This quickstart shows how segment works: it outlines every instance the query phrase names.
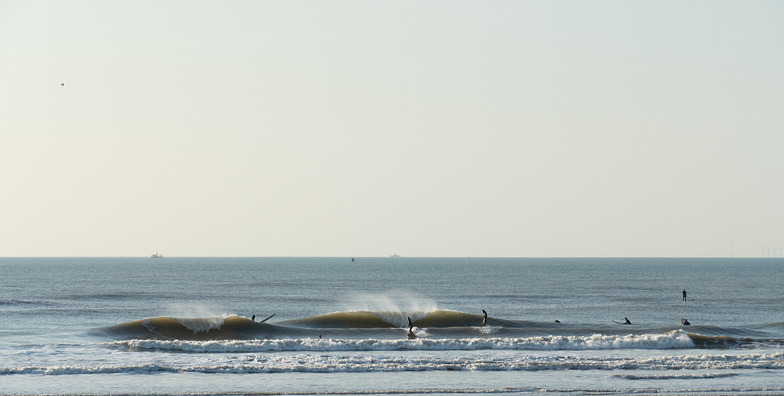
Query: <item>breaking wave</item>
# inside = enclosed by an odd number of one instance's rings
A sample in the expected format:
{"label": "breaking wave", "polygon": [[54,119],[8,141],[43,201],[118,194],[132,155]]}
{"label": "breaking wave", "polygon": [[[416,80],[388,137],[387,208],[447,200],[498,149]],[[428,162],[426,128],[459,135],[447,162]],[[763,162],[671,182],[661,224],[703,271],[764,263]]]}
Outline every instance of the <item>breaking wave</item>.
{"label": "breaking wave", "polygon": [[[772,347],[784,347],[784,339],[775,337],[759,329],[723,329],[711,326],[691,326],[687,328],[629,329],[628,333],[616,327],[588,327],[490,318],[490,326],[481,326],[481,315],[448,310],[436,310],[431,312],[357,311],[336,312],[299,319],[261,323],[235,314],[223,317],[187,318],[159,317],[142,319],[94,330],[93,334],[105,336],[133,349],[162,349],[192,351],[212,350],[292,351],[365,350],[471,350],[480,349],[543,350],[662,349],[693,348],[714,349]],[[411,341],[405,336],[407,317],[412,317],[416,339]],[[323,334],[324,340],[315,340]],[[765,326],[778,327],[777,323]]]}
{"label": "breaking wave", "polygon": [[[779,370],[784,369],[784,353],[772,354],[716,355],[638,357],[592,356],[549,355],[507,354],[490,357],[486,355],[434,356],[413,356],[409,357],[376,355],[371,357],[361,354],[323,354],[319,355],[303,354],[263,354],[238,357],[230,355],[216,361],[204,361],[185,363],[144,363],[124,365],[90,366],[86,365],[33,366],[10,368],[0,368],[0,375],[37,374],[49,375],[108,374],[124,373],[133,374],[174,373],[229,373],[234,374],[303,372],[308,373],[365,372],[457,371],[532,371],[555,370],[729,370],[760,369]],[[628,374],[618,374],[619,377],[630,379],[688,379],[728,377],[736,374],[726,373]]]}
{"label": "breaking wave", "polygon": [[117,341],[110,345],[130,350],[164,350],[196,353],[237,352],[254,352],[377,351],[425,350],[440,351],[483,350],[599,350],[622,349],[673,349],[694,348],[694,343],[687,333],[679,331],[674,331],[664,334],[619,335],[563,336],[548,336],[517,338],[480,338],[446,339],[419,338],[412,340],[404,339],[394,340],[372,339],[280,339],[254,340],[218,340],[206,341],[137,339]]}

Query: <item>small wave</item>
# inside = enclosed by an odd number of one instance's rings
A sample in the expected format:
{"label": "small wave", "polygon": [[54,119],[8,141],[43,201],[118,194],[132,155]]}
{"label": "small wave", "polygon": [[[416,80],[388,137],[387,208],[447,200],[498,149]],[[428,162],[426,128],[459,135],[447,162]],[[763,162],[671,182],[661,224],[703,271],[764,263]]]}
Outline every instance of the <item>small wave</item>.
{"label": "small wave", "polygon": [[693,341],[697,348],[723,349],[732,348],[750,348],[757,347],[761,345],[774,346],[784,346],[784,339],[770,338],[755,338],[745,337],[708,335],[693,333],[689,333],[689,336]]}
{"label": "small wave", "polygon": [[620,374],[614,375],[614,377],[632,380],[672,380],[683,379],[687,380],[698,379],[704,379],[723,378],[737,376],[737,373],[697,373],[693,374],[650,374],[646,375],[632,374]]}
{"label": "small wave", "polygon": [[113,342],[111,345],[132,350],[170,350],[197,353],[232,352],[272,352],[295,351],[380,351],[425,350],[443,351],[454,350],[597,350],[620,349],[669,349],[690,348],[695,346],[686,333],[676,331],[665,334],[619,335],[565,336],[552,336],[517,338],[487,338],[441,339],[419,338],[414,340],[346,339],[278,339],[256,340],[214,340],[206,341],[133,339]]}

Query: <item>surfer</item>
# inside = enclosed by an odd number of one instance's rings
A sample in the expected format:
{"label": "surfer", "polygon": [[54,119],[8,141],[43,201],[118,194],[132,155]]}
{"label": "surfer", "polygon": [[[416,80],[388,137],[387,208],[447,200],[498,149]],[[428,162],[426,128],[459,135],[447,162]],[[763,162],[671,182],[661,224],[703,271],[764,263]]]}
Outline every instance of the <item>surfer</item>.
{"label": "surfer", "polygon": [[625,323],[623,324],[630,325],[631,323],[626,316],[625,318],[624,316]]}
{"label": "surfer", "polygon": [[555,322],[555,323],[560,324],[561,322],[560,321],[556,319]]}
{"label": "surfer", "polygon": [[685,318],[681,320],[681,323],[683,326],[690,325],[690,322],[686,319]]}
{"label": "surfer", "polygon": [[487,313],[483,308],[482,312],[483,312],[482,326],[486,326],[487,324]]}
{"label": "surfer", "polygon": [[255,321],[255,315],[252,315],[252,321],[256,322]]}
{"label": "surfer", "polygon": [[685,303],[687,300],[687,293],[685,289],[685,287],[682,292],[682,301]]}
{"label": "surfer", "polygon": [[413,324],[411,319],[409,318],[411,317],[407,317],[409,330],[409,333],[413,333]]}

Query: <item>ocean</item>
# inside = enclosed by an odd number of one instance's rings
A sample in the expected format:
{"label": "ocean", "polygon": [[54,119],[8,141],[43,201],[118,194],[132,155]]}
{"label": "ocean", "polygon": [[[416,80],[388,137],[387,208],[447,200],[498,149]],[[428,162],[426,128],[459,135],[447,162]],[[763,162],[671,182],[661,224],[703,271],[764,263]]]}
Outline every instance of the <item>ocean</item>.
{"label": "ocean", "polygon": [[[0,258],[0,394],[348,394],[647,394],[784,394],[784,258],[363,258],[163,258]],[[482,309],[487,311],[487,325],[482,325]],[[408,317],[414,326],[409,335]],[[681,326],[682,317],[691,325]]]}

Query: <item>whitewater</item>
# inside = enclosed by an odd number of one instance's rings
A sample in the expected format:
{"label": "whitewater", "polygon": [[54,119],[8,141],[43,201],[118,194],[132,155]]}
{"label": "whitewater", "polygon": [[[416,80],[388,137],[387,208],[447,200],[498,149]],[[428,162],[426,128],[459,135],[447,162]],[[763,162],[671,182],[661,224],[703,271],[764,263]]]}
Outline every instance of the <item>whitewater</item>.
{"label": "whitewater", "polygon": [[[566,393],[649,394],[784,394],[784,294],[780,287],[784,259],[594,259],[460,258],[345,258],[0,258],[0,394],[401,394],[503,393],[508,394]],[[487,326],[482,326],[482,309],[488,312]],[[681,290],[688,289],[688,301],[682,301]],[[692,325],[682,326],[679,319],[687,318]],[[631,325],[617,324],[629,317]],[[414,325],[409,335],[408,317]]]}

